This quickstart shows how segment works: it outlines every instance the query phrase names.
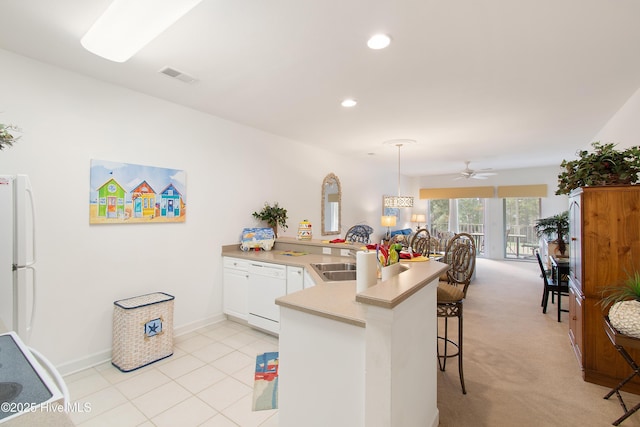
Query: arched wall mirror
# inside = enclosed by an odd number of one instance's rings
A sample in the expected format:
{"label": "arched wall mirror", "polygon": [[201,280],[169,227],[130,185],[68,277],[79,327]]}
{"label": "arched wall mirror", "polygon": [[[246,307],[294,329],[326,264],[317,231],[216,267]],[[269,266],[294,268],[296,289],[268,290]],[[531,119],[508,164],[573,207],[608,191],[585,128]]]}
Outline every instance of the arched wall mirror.
{"label": "arched wall mirror", "polygon": [[335,235],[341,233],[341,186],[338,178],[334,173],[329,173],[323,180],[322,188],[321,215],[322,228],[321,235]]}

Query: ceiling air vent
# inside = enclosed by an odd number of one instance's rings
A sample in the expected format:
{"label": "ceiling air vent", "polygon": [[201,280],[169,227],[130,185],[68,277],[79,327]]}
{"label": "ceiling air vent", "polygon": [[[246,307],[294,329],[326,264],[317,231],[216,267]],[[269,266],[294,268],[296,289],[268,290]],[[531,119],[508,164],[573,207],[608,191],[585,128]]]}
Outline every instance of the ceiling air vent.
{"label": "ceiling air vent", "polygon": [[172,78],[174,78],[186,83],[193,83],[197,80],[195,78],[187,74],[177,70],[170,67],[165,67],[158,72]]}

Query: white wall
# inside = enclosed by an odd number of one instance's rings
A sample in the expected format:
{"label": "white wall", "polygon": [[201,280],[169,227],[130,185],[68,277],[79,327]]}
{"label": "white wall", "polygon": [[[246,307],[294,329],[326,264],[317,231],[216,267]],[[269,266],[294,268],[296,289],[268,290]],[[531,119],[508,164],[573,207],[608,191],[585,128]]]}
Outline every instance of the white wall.
{"label": "white wall", "polygon": [[639,139],[640,133],[640,89],[638,89],[600,131],[593,140],[605,143],[614,143],[619,144],[619,148],[624,148],[637,145],[640,145]]}
{"label": "white wall", "polygon": [[[326,174],[333,171],[341,181],[343,193],[342,235],[351,224],[367,222],[380,234],[381,195],[397,191],[395,174],[371,176],[364,153],[362,160],[343,158],[312,147],[95,80],[0,50],[0,123],[19,125],[23,130],[21,141],[0,153],[0,174],[24,173],[30,176],[37,199],[38,263],[38,309],[31,345],[46,354],[64,373],[110,358],[113,301],[159,290],[175,296],[175,330],[184,331],[221,318],[221,246],[238,242],[242,227],[259,225],[250,213],[260,209],[265,201],[278,202],[289,211],[289,228],[283,235],[295,236],[298,222],[306,218],[314,224],[314,237],[319,239],[321,183]],[[186,170],[187,182],[187,220],[181,224],[89,225],[88,211],[90,158]]]}

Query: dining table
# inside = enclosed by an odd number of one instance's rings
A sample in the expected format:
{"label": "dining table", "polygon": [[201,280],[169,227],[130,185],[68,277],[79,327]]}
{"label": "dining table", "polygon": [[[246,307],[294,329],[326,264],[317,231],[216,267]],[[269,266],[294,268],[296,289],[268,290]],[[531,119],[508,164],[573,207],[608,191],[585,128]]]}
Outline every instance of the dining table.
{"label": "dining table", "polygon": [[551,278],[553,282],[557,284],[568,283],[569,273],[569,257],[563,257],[556,255],[550,255],[551,267]]}

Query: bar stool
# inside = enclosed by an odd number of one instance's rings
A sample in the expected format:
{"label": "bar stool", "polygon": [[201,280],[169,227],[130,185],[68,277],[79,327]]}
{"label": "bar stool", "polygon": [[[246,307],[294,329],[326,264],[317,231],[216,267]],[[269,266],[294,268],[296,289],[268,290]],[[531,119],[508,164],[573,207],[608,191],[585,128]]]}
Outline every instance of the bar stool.
{"label": "bar stool", "polygon": [[[463,302],[475,269],[476,253],[475,241],[472,236],[466,233],[458,233],[448,242],[443,262],[447,262],[450,266],[446,273],[446,277],[441,278],[437,291],[437,317],[444,317],[444,336],[438,336],[438,340],[443,343],[443,351],[438,345],[438,361],[440,370],[445,371],[447,358],[457,357],[460,380],[463,394],[466,394],[463,371]],[[458,317],[458,336],[456,342],[449,338],[448,329],[448,321],[450,317]],[[454,346],[454,353],[449,353],[449,346]]]}

